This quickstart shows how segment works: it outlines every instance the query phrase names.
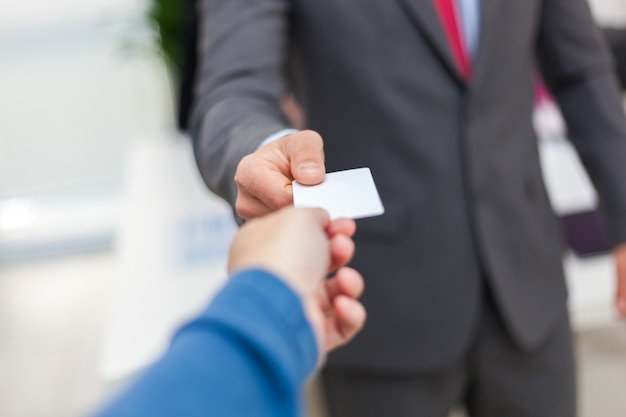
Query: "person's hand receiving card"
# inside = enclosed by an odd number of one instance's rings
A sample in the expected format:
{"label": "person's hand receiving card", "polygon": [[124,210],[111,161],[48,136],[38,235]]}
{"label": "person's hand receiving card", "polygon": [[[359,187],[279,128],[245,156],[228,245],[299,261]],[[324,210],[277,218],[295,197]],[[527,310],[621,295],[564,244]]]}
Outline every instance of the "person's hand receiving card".
{"label": "person's hand receiving card", "polygon": [[384,209],[369,168],[359,168],[350,170],[327,173],[323,182],[319,185],[305,186],[293,180],[293,195],[295,207],[310,208],[321,208],[327,210],[331,219],[344,218],[342,217],[355,219],[375,216],[384,214]]}

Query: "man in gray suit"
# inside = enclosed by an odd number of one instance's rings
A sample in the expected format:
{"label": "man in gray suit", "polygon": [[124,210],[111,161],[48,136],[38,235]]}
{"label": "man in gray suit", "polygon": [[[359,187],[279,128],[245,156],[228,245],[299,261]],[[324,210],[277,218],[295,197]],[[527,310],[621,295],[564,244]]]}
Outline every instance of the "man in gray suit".
{"label": "man in gray suit", "polygon": [[[324,172],[370,166],[386,208],[385,216],[359,221],[353,265],[364,274],[368,289],[362,297],[370,319],[356,341],[331,356],[323,376],[330,413],[335,417],[401,416],[445,416],[453,404],[463,401],[471,415],[485,417],[520,416],[572,417],[576,414],[574,361],[561,259],[562,241],[542,180],[535,133],[532,126],[533,82],[538,63],[567,120],[570,134],[600,194],[615,244],[619,270],[618,309],[626,316],[626,176],[626,124],[611,59],[584,0],[209,0],[203,2],[199,83],[193,130],[197,161],[207,185],[230,202],[243,219],[260,216],[292,203],[291,179],[313,185],[323,180]],[[307,131],[293,133],[278,104],[286,91],[293,91],[304,108]]]}

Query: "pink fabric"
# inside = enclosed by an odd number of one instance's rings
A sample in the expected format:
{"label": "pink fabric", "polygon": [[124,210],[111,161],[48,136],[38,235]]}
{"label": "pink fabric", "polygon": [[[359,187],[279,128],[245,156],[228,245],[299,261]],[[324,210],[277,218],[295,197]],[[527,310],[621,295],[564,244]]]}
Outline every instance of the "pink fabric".
{"label": "pink fabric", "polygon": [[463,33],[459,24],[455,0],[433,0],[435,8],[438,14],[442,24],[455,61],[464,79],[467,80],[471,77],[471,64],[465,42]]}
{"label": "pink fabric", "polygon": [[550,103],[554,101],[552,96],[545,84],[540,76],[537,76],[535,82],[535,106],[538,107],[546,103]]}

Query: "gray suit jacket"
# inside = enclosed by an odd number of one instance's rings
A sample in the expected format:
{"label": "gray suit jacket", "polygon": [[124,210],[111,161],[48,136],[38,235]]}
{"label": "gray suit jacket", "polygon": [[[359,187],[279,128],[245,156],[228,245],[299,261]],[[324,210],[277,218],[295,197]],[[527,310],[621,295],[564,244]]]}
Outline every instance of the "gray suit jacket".
{"label": "gray suit jacket", "polygon": [[233,178],[239,160],[254,151],[264,136],[289,126],[279,107],[279,98],[288,90],[293,90],[305,109],[307,127],[322,133],[328,171],[370,166],[387,211],[384,216],[360,221],[356,238],[357,250],[353,265],[364,273],[367,288],[362,299],[369,311],[367,326],[354,342],[330,358],[330,365],[390,370],[425,369],[448,365],[460,357],[468,345],[479,318],[485,281],[516,344],[527,350],[539,345],[566,310],[566,291],[561,264],[562,236],[549,204],[540,169],[536,136],[531,122],[534,96],[533,79],[538,62],[563,111],[573,140],[598,189],[616,242],[626,241],[626,125],[612,63],[585,0],[482,0],[482,28],[471,81],[465,84],[458,73],[431,0],[207,0],[202,7],[201,65],[193,130],[198,164],[208,186],[233,204],[237,194]]}

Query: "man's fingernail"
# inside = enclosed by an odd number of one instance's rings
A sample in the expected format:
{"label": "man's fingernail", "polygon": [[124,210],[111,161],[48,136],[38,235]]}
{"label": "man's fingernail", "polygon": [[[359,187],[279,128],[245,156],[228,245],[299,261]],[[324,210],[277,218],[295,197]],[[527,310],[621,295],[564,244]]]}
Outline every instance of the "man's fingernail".
{"label": "man's fingernail", "polygon": [[300,166],[300,172],[304,174],[315,174],[320,172],[322,167],[318,164],[312,162],[308,162],[301,165]]}

